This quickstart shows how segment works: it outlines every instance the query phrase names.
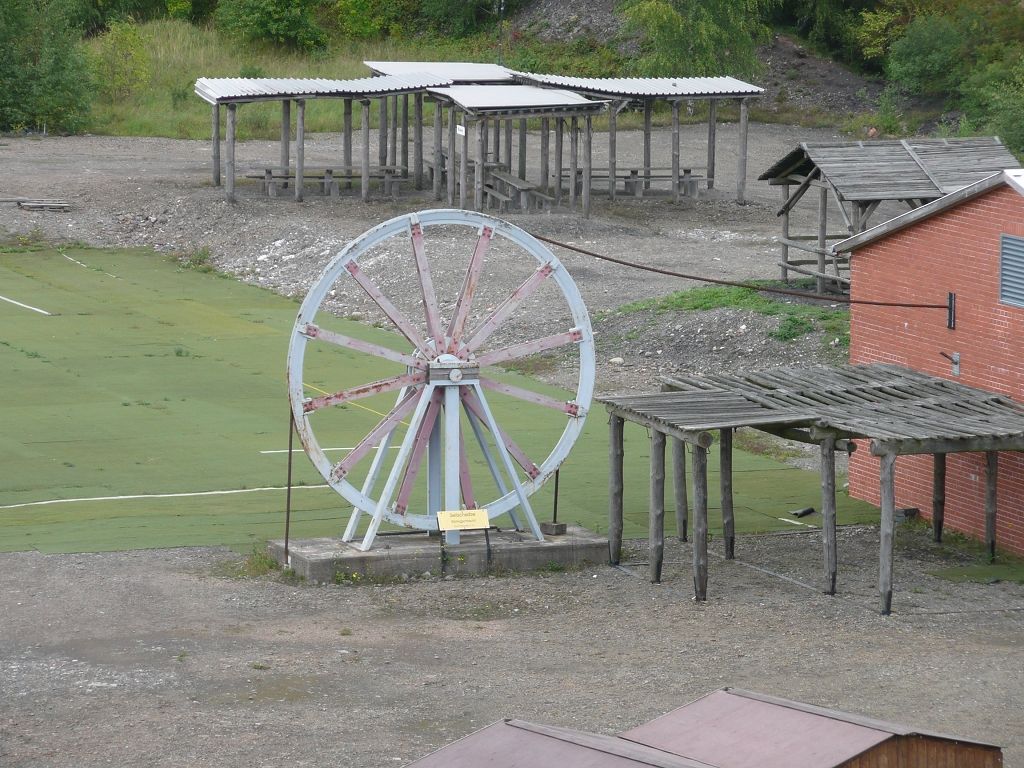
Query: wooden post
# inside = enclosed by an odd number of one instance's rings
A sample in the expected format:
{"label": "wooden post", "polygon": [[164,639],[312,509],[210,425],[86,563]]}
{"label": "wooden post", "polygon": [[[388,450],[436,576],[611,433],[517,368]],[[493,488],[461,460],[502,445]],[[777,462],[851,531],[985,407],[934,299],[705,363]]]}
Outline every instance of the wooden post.
{"label": "wooden post", "polygon": [[469,127],[467,121],[467,114],[463,111],[460,123],[462,128],[461,143],[461,149],[460,149],[462,160],[459,171],[460,176],[459,185],[459,208],[466,209],[468,192],[469,148]]}
{"label": "wooden post", "polygon": [[433,137],[433,156],[434,160],[432,181],[435,200],[441,200],[441,186],[443,175],[443,108],[440,101],[435,101]]}
{"label": "wooden post", "polygon": [[997,485],[998,477],[998,451],[986,451],[986,483],[985,506],[985,539],[990,559],[994,560],[996,556]]}
{"label": "wooden post", "polygon": [[691,445],[694,494],[693,576],[695,600],[705,602],[707,595],[708,567],[708,550],[707,546],[708,516],[707,449],[695,444]]}
{"label": "wooden post", "polygon": [[527,171],[527,120],[524,118],[519,120],[518,129],[518,176],[525,180]]}
{"label": "wooden post", "polygon": [[290,147],[291,125],[291,101],[287,99],[282,101],[282,119],[280,141],[280,165],[285,176],[282,185],[285,189],[288,185],[288,176],[290,165]]}
{"label": "wooden post", "polygon": [[424,98],[422,93],[415,93],[414,98],[413,149],[413,162],[414,184],[415,189],[420,190],[423,186],[423,158],[423,110]]}
{"label": "wooden post", "polygon": [[609,110],[609,135],[608,139],[609,143],[608,155],[609,175],[609,197],[610,201],[614,202],[616,194],[617,179],[616,176],[616,164],[617,122],[618,104],[611,104]]}
{"label": "wooden post", "polygon": [[739,149],[737,179],[737,202],[745,204],[745,194],[748,152],[748,130],[749,112],[748,99],[740,99],[739,134]]}
{"label": "wooden post", "polygon": [[543,193],[547,194],[550,187],[549,167],[550,121],[548,118],[541,118],[541,125],[540,148],[540,188]]}
{"label": "wooden post", "polygon": [[725,558],[729,560],[734,559],[735,531],[732,464],[733,454],[733,429],[724,427],[720,432],[720,488]]}
{"label": "wooden post", "polygon": [[397,142],[399,133],[399,110],[398,95],[390,96],[389,113],[388,154],[388,160],[387,165],[398,167],[399,163]]}
{"label": "wooden post", "polygon": [[881,604],[880,614],[887,615],[891,614],[893,574],[894,527],[895,507],[895,468],[896,454],[889,453],[882,456],[880,462],[880,485],[881,507],[879,589]]}
{"label": "wooden post", "polygon": [[228,202],[235,202],[235,151],[236,137],[237,105],[231,102],[227,107],[227,153],[225,163],[226,189],[226,198]]}
{"label": "wooden post", "polygon": [[569,200],[570,208],[575,209],[578,197],[578,182],[577,178],[579,171],[579,142],[578,119],[573,116],[570,121],[570,147],[569,170],[570,183]]}
{"label": "wooden post", "polygon": [[409,178],[409,139],[408,134],[409,122],[408,118],[409,114],[409,94],[403,94],[401,97],[400,140],[400,144],[401,150],[400,154],[402,171],[402,178]]}
{"label": "wooden post", "polygon": [[361,137],[362,141],[361,152],[361,198],[364,202],[368,201],[369,197],[370,157],[370,122],[371,102],[368,100],[361,100]]}
{"label": "wooden post", "polygon": [[643,173],[644,179],[643,188],[645,191],[650,189],[651,183],[651,153],[652,129],[653,101],[649,99],[644,101],[643,114],[644,123],[643,150]]}
{"label": "wooden post", "polygon": [[221,140],[220,131],[220,104],[216,103],[211,106],[212,120],[212,164],[213,182],[214,186],[221,186],[221,167],[220,144]]}
{"label": "wooden post", "polygon": [[944,519],[946,474],[946,454],[942,453],[933,454],[933,487],[932,516],[933,538],[935,542],[941,543]]}
{"label": "wooden post", "polygon": [[500,162],[501,140],[501,119],[495,116],[493,124],[493,150],[492,148],[493,157],[496,162]]}
{"label": "wooden post", "polygon": [[676,100],[672,102],[672,145],[671,149],[672,159],[672,193],[674,202],[678,202],[680,195],[679,181],[680,165],[680,102]]}
{"label": "wooden post", "polygon": [[688,538],[688,515],[689,511],[686,472],[686,442],[674,437],[672,441],[673,465],[673,483],[677,536],[680,542],[686,542]]}
{"label": "wooden post", "polygon": [[623,496],[624,418],[611,414],[609,420],[609,530],[608,534],[610,564],[618,565],[620,561],[623,531]]}
{"label": "wooden post", "polygon": [[304,151],[305,129],[305,100],[300,99],[295,101],[297,106],[296,127],[296,167],[295,198],[296,202],[302,202],[304,189]]}
{"label": "wooden post", "polygon": [[[782,216],[782,235],[783,239],[789,239],[790,233],[790,215],[788,206]],[[791,185],[787,183],[780,186],[783,204],[789,200]],[[780,244],[781,254],[783,264],[788,264],[789,248],[785,243]],[[785,266],[781,266],[781,280],[788,283],[788,275],[789,271]]]}
{"label": "wooden post", "polygon": [[447,202],[449,206],[453,206],[455,201],[456,169],[456,138],[457,132],[456,125],[457,113],[458,111],[454,105],[449,108],[448,115],[448,147],[447,170]]}
{"label": "wooden post", "polygon": [[353,158],[352,159],[353,107],[351,98],[345,98],[343,104],[343,161],[348,177],[346,184],[346,189],[352,189],[352,183],[351,179]]}
{"label": "wooden post", "polygon": [[506,171],[511,173],[512,167],[511,163],[512,153],[512,120],[507,118],[503,121],[504,129],[504,144],[502,148],[502,162]]}
{"label": "wooden post", "polygon": [[650,464],[649,534],[649,574],[651,583],[660,583],[664,554],[665,470],[665,452],[666,438],[664,433],[654,430],[651,433]]}
{"label": "wooden post", "polygon": [[483,211],[484,205],[484,179],[486,152],[486,142],[487,126],[485,120],[477,120],[475,124],[476,142],[476,165],[474,175],[474,210]]}
{"label": "wooden post", "polygon": [[707,186],[709,190],[714,189],[716,146],[717,100],[711,99],[708,103],[709,112],[708,117],[708,135],[707,158]]}
{"label": "wooden post", "polygon": [[824,251],[827,244],[827,223],[828,189],[822,181],[822,185],[819,190],[818,225],[817,245],[819,249],[817,255],[817,268],[819,275],[816,279],[816,289],[819,294],[825,291],[825,281],[824,274],[826,266],[826,259]]}
{"label": "wooden post", "polygon": [[590,115],[586,115],[585,121],[582,193],[582,198],[583,214],[584,218],[589,218],[591,205],[592,156],[592,119]]}
{"label": "wooden post", "polygon": [[554,179],[555,185],[554,194],[556,207],[561,204],[562,192],[563,159],[564,129],[564,119],[559,116],[556,120],[555,149],[555,170]]}
{"label": "wooden post", "polygon": [[379,105],[378,118],[379,123],[378,128],[378,166],[387,166],[387,159],[388,141],[387,137],[388,125],[388,97],[384,96],[378,100]]}
{"label": "wooden post", "polygon": [[827,435],[820,444],[821,471],[821,498],[824,557],[825,594],[834,595],[836,590],[837,563],[836,516],[835,438]]}

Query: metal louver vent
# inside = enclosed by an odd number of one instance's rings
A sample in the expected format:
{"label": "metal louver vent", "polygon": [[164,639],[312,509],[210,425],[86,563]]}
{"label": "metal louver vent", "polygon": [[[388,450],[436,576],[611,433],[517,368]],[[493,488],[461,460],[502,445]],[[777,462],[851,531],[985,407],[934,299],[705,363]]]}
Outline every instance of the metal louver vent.
{"label": "metal louver vent", "polygon": [[1000,302],[1024,307],[1024,238],[1011,236],[1003,234],[1001,238],[1000,271]]}

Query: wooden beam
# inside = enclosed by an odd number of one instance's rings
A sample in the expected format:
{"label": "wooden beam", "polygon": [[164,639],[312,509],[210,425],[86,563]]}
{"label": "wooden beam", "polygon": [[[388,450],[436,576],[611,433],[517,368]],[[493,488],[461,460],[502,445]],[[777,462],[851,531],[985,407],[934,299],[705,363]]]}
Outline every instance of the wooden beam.
{"label": "wooden beam", "polygon": [[408,133],[409,123],[409,94],[402,94],[401,99],[400,138],[402,177],[407,179],[409,175],[409,137]]}
{"label": "wooden beam", "polygon": [[214,186],[221,186],[221,157],[220,152],[221,148],[220,123],[220,103],[215,103],[211,106],[212,134],[212,167],[213,182]]}
{"label": "wooden beam", "polygon": [[708,136],[706,173],[707,171],[707,186],[709,190],[714,188],[715,171],[716,143],[716,124],[717,100],[711,99],[708,103],[709,114],[708,117]]}
{"label": "wooden beam", "polygon": [[[291,123],[291,101],[285,98],[282,102],[282,116],[280,138],[280,160],[279,165],[284,171],[286,177],[290,166],[290,149]],[[282,186],[286,188],[288,184],[287,178],[283,181]]]}
{"label": "wooden beam", "polygon": [[834,595],[836,591],[837,563],[836,514],[835,438],[827,437],[820,443],[821,475],[821,498],[824,559],[824,593]]}
{"label": "wooden beam", "polygon": [[295,187],[294,194],[296,202],[302,202],[304,191],[304,152],[305,130],[305,108],[306,104],[304,99],[299,99],[295,101],[297,106],[296,125],[296,168]]}
{"label": "wooden beam", "polygon": [[870,450],[872,455],[879,456],[892,452],[901,455],[968,452],[1007,451],[1024,451],[1024,436],[985,436],[950,439],[946,438],[926,439],[871,439]]}
{"label": "wooden beam", "polygon": [[609,144],[608,153],[609,179],[609,200],[614,202],[616,194],[616,188],[617,184],[616,171],[617,159],[616,161],[617,127],[617,117],[618,111],[613,104],[608,114],[609,126],[609,135],[608,140]]}
{"label": "wooden beam", "polygon": [[720,488],[725,556],[727,560],[734,559],[735,533],[732,462],[733,456],[733,429],[724,427],[720,432]]}
{"label": "wooden beam", "polygon": [[896,454],[890,453],[881,456],[880,469],[880,490],[881,502],[879,579],[880,613],[888,616],[891,612],[893,576],[895,512],[895,468]]}
{"label": "wooden beam", "polygon": [[937,453],[933,455],[933,483],[932,516],[933,538],[935,542],[941,543],[944,520],[946,475],[946,454]]}
{"label": "wooden beam", "polygon": [[518,143],[517,154],[518,176],[525,180],[527,172],[527,120],[524,118],[519,120],[518,127]]}
{"label": "wooden beam", "polygon": [[397,144],[399,133],[399,97],[395,95],[390,98],[389,111],[389,122],[388,145],[387,165],[394,166],[399,165],[399,157]]}
{"label": "wooden beam", "polygon": [[686,542],[688,538],[688,521],[689,511],[688,494],[686,474],[686,442],[672,437],[672,453],[673,485],[677,536],[680,542]]}
{"label": "wooden beam", "polygon": [[822,188],[819,192],[818,221],[818,261],[817,265],[818,271],[822,276],[816,277],[816,289],[818,293],[823,293],[825,289],[825,279],[823,276],[825,273],[827,248],[827,220],[828,198],[829,192],[827,188]]}
{"label": "wooden beam", "polygon": [[564,119],[558,116],[555,120],[556,127],[554,156],[555,162],[554,184],[555,183],[554,193],[555,205],[557,206],[561,205],[562,193],[563,158],[564,130]]}
{"label": "wooden beam", "polygon": [[424,98],[422,93],[415,93],[414,98],[413,139],[413,165],[414,187],[418,190],[422,189],[423,185],[424,153],[423,140]]}
{"label": "wooden beam", "polygon": [[693,446],[691,450],[694,491],[694,503],[693,569],[694,591],[695,600],[701,602],[707,600],[708,562],[707,533],[708,515],[707,450],[700,446]]}
{"label": "wooden beam", "polygon": [[611,414],[609,419],[609,561],[612,566],[620,563],[623,529],[623,507],[624,421],[622,417]]}
{"label": "wooden beam", "polygon": [[820,278],[825,278],[830,281],[833,281],[847,285],[851,285],[851,279],[820,272],[816,270],[804,268],[796,265],[796,262],[783,262],[781,261],[776,263],[784,268],[782,269]]}
{"label": "wooden beam", "polygon": [[[353,101],[350,97],[343,100],[343,123],[342,127],[343,151],[343,162],[346,168],[352,169],[353,108]],[[351,176],[346,182],[346,188],[351,190],[352,186]]]}
{"label": "wooden beam", "polygon": [[679,181],[680,163],[680,102],[676,100],[672,102],[672,144],[671,148],[672,164],[672,194],[674,202],[678,202],[680,195]]}
{"label": "wooden beam", "polygon": [[387,153],[388,147],[388,124],[389,120],[388,101],[388,97],[384,96],[378,100],[379,105],[378,114],[378,166],[386,166],[388,157]]}
{"label": "wooden beam", "polygon": [[449,206],[454,206],[455,200],[456,172],[457,138],[457,130],[456,123],[458,110],[453,105],[449,108],[448,115],[448,143],[447,172],[447,202]]}
{"label": "wooden beam", "polygon": [[370,164],[370,121],[371,103],[368,99],[360,101],[361,109],[361,138],[362,142],[361,151],[361,200],[365,202],[369,200]]}
{"label": "wooden beam", "polygon": [[745,193],[747,169],[748,137],[748,126],[749,114],[748,99],[744,98],[740,100],[739,137],[738,169],[737,174],[737,201],[742,205],[745,201]]}
{"label": "wooden beam", "polygon": [[549,154],[550,152],[550,119],[545,117],[541,119],[540,152],[540,189],[544,194],[548,194],[550,187]]}
{"label": "wooden beam", "polygon": [[698,445],[706,449],[713,443],[713,437],[711,433],[706,431],[694,431],[681,429],[667,423],[655,420],[639,414],[622,410],[613,405],[605,406],[609,412],[650,429],[661,431],[670,436],[683,440],[692,445]]}
{"label": "wooden beam", "polygon": [[[790,237],[790,215],[789,210],[787,207],[782,216],[782,239],[780,243],[781,265],[781,280],[788,283],[788,275],[787,264],[789,260],[789,247],[786,242]],[[789,196],[790,184],[786,184],[780,188],[781,190],[784,209]]]}
{"label": "wooden beam", "polygon": [[989,450],[986,454],[986,482],[985,505],[985,540],[990,560],[994,560],[996,556],[996,530],[997,508],[998,458],[998,452]]}
{"label": "wooden beam", "polygon": [[[792,195],[787,198],[782,206],[777,213],[777,216],[782,216],[788,213],[804,195],[811,186],[820,173],[820,169],[815,167],[809,175],[801,181],[797,188]],[[788,190],[789,184],[784,186]]]}
{"label": "wooden beam", "polygon": [[484,182],[486,151],[486,140],[487,126],[485,120],[477,120],[475,124],[476,152],[476,165],[474,173],[474,210],[483,211],[484,205]]}
{"label": "wooden beam", "polygon": [[583,218],[589,218],[591,206],[592,159],[592,137],[593,129],[591,116],[587,115],[584,119],[585,130],[584,135],[583,160],[582,198]]}
{"label": "wooden beam", "polygon": [[652,126],[653,100],[645,99],[643,109],[644,130],[643,143],[643,167],[644,177],[643,190],[649,190],[651,186],[651,169],[652,165],[651,158]]}
{"label": "wooden beam", "polygon": [[432,186],[435,200],[440,201],[442,196],[442,186],[444,157],[443,152],[443,107],[440,101],[435,102],[433,136],[433,171]]}
{"label": "wooden beam", "polygon": [[570,208],[575,209],[578,198],[578,181],[577,177],[579,172],[579,139],[578,120],[575,116],[570,119],[570,146],[569,169],[570,184],[569,197],[569,204]]}
{"label": "wooden beam", "polygon": [[660,583],[664,554],[665,472],[665,458],[666,438],[664,433],[654,429],[651,433],[650,464],[649,537],[649,574],[651,583]]}
{"label": "wooden beam", "polygon": [[460,152],[462,160],[459,170],[459,189],[458,194],[459,204],[459,208],[465,209],[467,205],[468,187],[469,153],[469,126],[467,122],[467,115],[464,111],[461,116],[461,125],[462,131],[460,144],[461,146]]}
{"label": "wooden beam", "polygon": [[227,152],[225,162],[226,187],[225,192],[226,200],[231,203],[235,202],[235,179],[236,171],[235,162],[236,140],[237,105],[231,102],[227,107],[227,119],[226,132]]}
{"label": "wooden beam", "polygon": [[512,161],[512,131],[513,127],[511,118],[506,117],[503,122],[504,128],[504,143],[503,148],[502,161],[506,169],[511,173]]}

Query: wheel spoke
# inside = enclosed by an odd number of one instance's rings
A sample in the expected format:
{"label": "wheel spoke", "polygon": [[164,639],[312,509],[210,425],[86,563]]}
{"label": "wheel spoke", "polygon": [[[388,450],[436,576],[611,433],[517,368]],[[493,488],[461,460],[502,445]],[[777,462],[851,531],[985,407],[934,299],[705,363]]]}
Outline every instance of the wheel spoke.
{"label": "wheel spoke", "polygon": [[486,388],[518,399],[564,412],[575,418],[583,415],[577,403],[570,401],[560,401],[548,396],[481,376],[479,380],[481,385]]}
{"label": "wheel spoke", "polygon": [[568,345],[582,340],[582,330],[575,328],[570,331],[518,344],[484,353],[477,357],[477,362],[481,366],[493,365]]}
{"label": "wheel spoke", "polygon": [[428,333],[433,337],[435,344],[435,350],[439,352],[444,348],[444,338],[439,313],[439,309],[430,269],[425,253],[422,227],[417,218],[413,215],[410,229],[413,249],[417,272],[420,282]]}
{"label": "wheel spoke", "polygon": [[415,408],[422,394],[422,389],[414,389],[406,394],[364,438],[338,463],[332,468],[331,479],[336,482],[346,477],[360,460],[390,434],[395,429],[402,418]]}
{"label": "wheel spoke", "polygon": [[[495,436],[496,440],[500,440],[509,453],[531,478],[536,478],[540,473],[540,469],[526,454],[499,426],[495,425],[499,434]],[[479,421],[490,429],[490,425],[481,402],[476,393],[468,388],[463,388],[461,394],[466,407]]]}
{"label": "wheel spoke", "polygon": [[459,441],[460,481],[461,493],[465,507],[469,509],[473,509],[477,508],[473,490],[463,427],[460,422],[459,435]]}
{"label": "wheel spoke", "polygon": [[307,413],[331,406],[336,405],[395,390],[408,386],[415,386],[421,384],[425,381],[425,375],[421,373],[408,373],[386,379],[380,380],[358,387],[337,392],[333,394],[308,399],[303,402],[303,412]]}
{"label": "wheel spoke", "polygon": [[440,403],[443,392],[435,391],[428,406],[415,438],[410,459],[401,485],[399,490],[395,507],[395,512],[402,515],[406,512],[415,481],[421,466],[423,457],[429,443],[430,436],[437,418],[440,408]]}
{"label": "wheel spoke", "polygon": [[378,357],[400,363],[412,368],[424,369],[428,366],[426,360],[370,342],[350,337],[324,329],[310,322],[302,332],[305,336],[325,341],[352,350],[362,352]]}
{"label": "wheel spoke", "polygon": [[505,319],[549,277],[555,271],[549,262],[537,269],[498,306],[481,324],[474,332],[465,346],[471,351],[477,350],[497,329]]}
{"label": "wheel spoke", "polygon": [[346,269],[368,295],[389,318],[408,340],[425,355],[430,356],[430,351],[428,345],[420,332],[404,315],[382,292],[379,288],[359,266],[353,259],[345,265]]}
{"label": "wheel spoke", "polygon": [[484,226],[479,237],[468,266],[464,280],[448,330],[447,334],[451,340],[451,351],[454,353],[462,337],[476,291],[485,255],[488,251],[494,234],[493,227]]}

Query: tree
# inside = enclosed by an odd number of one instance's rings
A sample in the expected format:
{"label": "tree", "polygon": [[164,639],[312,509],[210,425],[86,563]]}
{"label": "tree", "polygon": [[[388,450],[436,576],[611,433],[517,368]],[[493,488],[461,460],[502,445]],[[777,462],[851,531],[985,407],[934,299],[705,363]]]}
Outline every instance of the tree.
{"label": "tree", "polygon": [[627,0],[623,7],[628,30],[643,34],[642,55],[633,62],[636,74],[647,76],[710,76],[726,74],[748,76],[757,72],[756,46],[768,38],[769,31],[763,21],[768,11],[777,4],[778,0]]}
{"label": "tree", "polygon": [[327,35],[313,18],[315,0],[220,0],[215,15],[217,25],[229,33],[247,40],[263,40],[306,51],[319,51],[327,46]]}

